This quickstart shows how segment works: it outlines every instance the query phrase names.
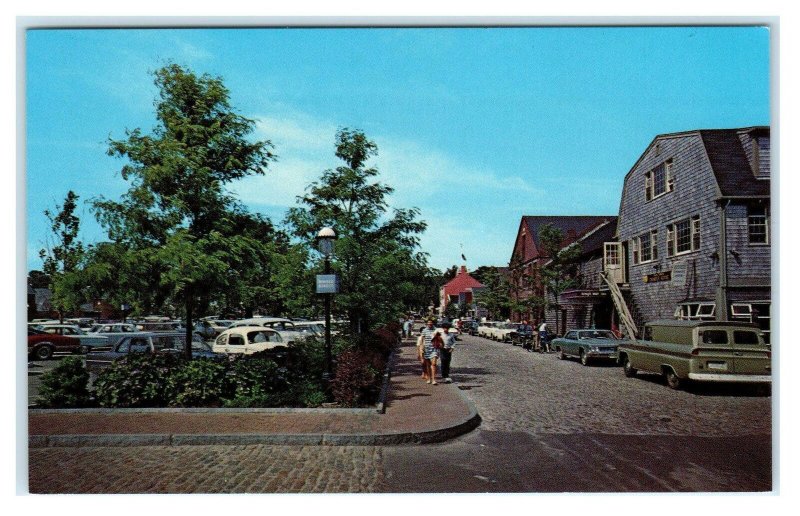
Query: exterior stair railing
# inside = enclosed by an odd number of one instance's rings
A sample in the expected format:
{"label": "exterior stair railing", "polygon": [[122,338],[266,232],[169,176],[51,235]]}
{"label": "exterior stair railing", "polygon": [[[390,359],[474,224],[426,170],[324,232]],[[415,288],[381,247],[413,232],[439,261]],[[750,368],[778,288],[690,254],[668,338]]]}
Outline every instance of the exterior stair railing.
{"label": "exterior stair railing", "polygon": [[628,339],[635,339],[638,331],[623,295],[616,282],[610,279],[605,272],[599,272],[601,277],[609,287],[612,299],[620,319],[622,329],[624,336]]}

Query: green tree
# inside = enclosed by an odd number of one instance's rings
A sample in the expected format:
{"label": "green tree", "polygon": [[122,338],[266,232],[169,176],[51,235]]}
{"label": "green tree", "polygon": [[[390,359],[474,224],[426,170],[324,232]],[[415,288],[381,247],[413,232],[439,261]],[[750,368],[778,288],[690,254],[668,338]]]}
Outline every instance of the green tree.
{"label": "green tree", "polygon": [[561,294],[567,290],[577,286],[578,282],[574,274],[575,263],[581,254],[581,247],[579,243],[574,243],[564,246],[563,232],[549,224],[545,224],[540,228],[539,237],[544,253],[550,260],[541,269],[542,282],[553,300],[552,304],[546,299],[547,308],[552,307],[556,313],[556,333],[559,333],[559,312],[561,308],[558,301]]}
{"label": "green tree", "polygon": [[[333,227],[337,235],[333,268],[341,276],[341,293],[333,298],[338,310],[349,318],[351,332],[356,333],[367,331],[372,323],[382,323],[394,318],[405,310],[405,304],[424,290],[418,287],[428,272],[426,255],[417,252],[418,236],[427,225],[418,219],[419,212],[417,208],[389,210],[387,197],[394,191],[390,186],[374,180],[378,175],[378,169],[367,165],[367,161],[378,153],[377,145],[360,131],[344,128],[337,131],[335,155],[344,163],[335,169],[325,171],[320,180],[309,185],[306,195],[298,198],[300,206],[289,209],[286,220],[294,234],[311,247],[319,230],[326,226]],[[321,258],[317,257],[312,267],[321,270]]]}
{"label": "green tree", "polygon": [[234,234],[231,214],[244,211],[226,191],[224,187],[233,181],[252,175],[261,175],[274,158],[270,141],[249,141],[255,122],[238,114],[230,106],[229,93],[221,78],[207,75],[198,76],[177,64],[170,64],[154,72],[154,81],[160,93],[156,106],[157,124],[151,134],[143,134],[139,128],[127,132],[125,140],[109,140],[108,155],[128,160],[121,170],[121,177],[132,184],[119,202],[100,198],[93,203],[99,221],[107,230],[112,241],[129,250],[147,266],[155,266],[159,292],[165,292],[183,309],[187,325],[187,339],[191,339],[195,311],[203,298],[228,286],[230,269],[239,270],[254,263],[247,254],[259,245],[251,236]]}
{"label": "green tree", "polygon": [[79,266],[84,257],[85,249],[78,237],[80,226],[80,220],[75,214],[79,197],[71,189],[67,194],[62,205],[56,207],[55,211],[45,210],[44,213],[49,221],[53,236],[53,242],[48,241],[47,248],[39,250],[39,255],[43,262],[43,272],[50,280],[49,287],[52,293],[51,305],[57,310],[62,321],[66,311],[75,310],[85,300],[76,286]]}
{"label": "green tree", "polygon": [[483,284],[487,287],[477,294],[475,298],[476,303],[488,311],[490,319],[504,319],[509,316],[512,304],[510,294],[510,287],[508,278],[495,267],[485,271]]}
{"label": "green tree", "polygon": [[522,317],[534,321],[543,317],[543,311],[546,305],[546,299],[545,292],[542,286],[540,269],[537,265],[529,266],[523,266],[519,257],[515,253],[509,266],[510,276],[509,280],[511,311],[517,313]]}
{"label": "green tree", "polygon": [[458,272],[458,265],[454,265],[447,269],[446,269],[442,275],[442,279],[445,284],[451,280],[454,279]]}

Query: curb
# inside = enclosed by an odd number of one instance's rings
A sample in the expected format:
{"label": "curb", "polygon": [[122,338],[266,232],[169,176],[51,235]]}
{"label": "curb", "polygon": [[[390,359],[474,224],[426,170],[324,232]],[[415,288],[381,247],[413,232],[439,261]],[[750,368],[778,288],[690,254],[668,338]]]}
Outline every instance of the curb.
{"label": "curb", "polygon": [[[29,448],[68,447],[112,447],[157,446],[212,445],[255,445],[346,446],[380,446],[439,443],[470,432],[480,425],[481,419],[474,405],[465,394],[456,388],[456,392],[469,407],[470,413],[466,419],[452,426],[428,430],[412,432],[357,434],[206,434],[202,435],[182,434],[113,434],[93,435],[89,434],[61,435],[34,435],[29,437]],[[177,411],[182,409],[151,409],[148,411]],[[144,412],[148,409],[128,409],[133,412]],[[249,409],[264,412],[271,409]],[[361,411],[370,411],[374,409],[353,409]],[[121,409],[93,409],[109,411]],[[199,408],[194,412],[203,412]]]}
{"label": "curb", "polygon": [[114,434],[92,435],[81,434],[71,435],[35,435],[29,437],[29,448],[74,447],[125,447],[148,446],[231,445],[348,446],[383,446],[425,444],[439,443],[467,433],[478,427],[482,419],[476,412],[466,420],[454,426],[429,431],[379,434],[218,434],[200,435],[178,434]]}

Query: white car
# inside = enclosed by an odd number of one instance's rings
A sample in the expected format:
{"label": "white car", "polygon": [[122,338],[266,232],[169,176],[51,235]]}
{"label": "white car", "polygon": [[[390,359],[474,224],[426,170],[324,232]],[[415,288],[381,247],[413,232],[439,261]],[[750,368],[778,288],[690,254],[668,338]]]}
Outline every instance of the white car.
{"label": "white car", "polygon": [[284,341],[278,331],[262,326],[238,326],[224,331],[217,337],[211,349],[216,353],[237,354],[252,354],[268,350],[272,351],[281,352],[286,351],[288,343]]}
{"label": "white car", "polygon": [[478,336],[486,338],[491,338],[495,327],[499,323],[488,321],[481,323],[478,327]]}
{"label": "white car", "polygon": [[516,331],[518,325],[511,323],[501,323],[492,329],[492,339],[503,342],[511,342],[511,334]]}
{"label": "white car", "polygon": [[238,321],[231,324],[230,329],[240,327],[254,326],[270,328],[278,332],[286,343],[304,341],[310,334],[307,332],[302,332],[297,330],[294,323],[289,319],[285,318],[267,317],[257,317]]}

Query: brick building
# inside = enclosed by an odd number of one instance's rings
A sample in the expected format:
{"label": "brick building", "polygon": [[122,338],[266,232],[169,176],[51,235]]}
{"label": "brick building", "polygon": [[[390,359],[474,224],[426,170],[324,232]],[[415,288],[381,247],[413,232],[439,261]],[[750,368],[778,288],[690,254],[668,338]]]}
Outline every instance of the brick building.
{"label": "brick building", "polygon": [[[608,293],[600,291],[598,273],[603,267],[603,246],[605,241],[613,238],[616,225],[616,216],[522,216],[509,266],[510,271],[511,295],[517,302],[532,297],[547,298],[548,309],[530,309],[512,314],[514,320],[527,319],[531,321],[545,319],[550,327],[563,333],[565,329],[593,326],[607,328],[612,324],[613,308]],[[540,230],[546,224],[560,231],[563,237],[561,248],[578,243],[581,248],[581,258],[572,271],[579,286],[564,292],[557,300],[546,294],[540,273],[541,269],[549,263],[552,257],[548,255],[540,239]]]}

